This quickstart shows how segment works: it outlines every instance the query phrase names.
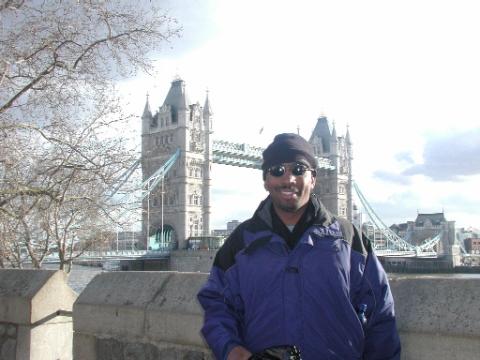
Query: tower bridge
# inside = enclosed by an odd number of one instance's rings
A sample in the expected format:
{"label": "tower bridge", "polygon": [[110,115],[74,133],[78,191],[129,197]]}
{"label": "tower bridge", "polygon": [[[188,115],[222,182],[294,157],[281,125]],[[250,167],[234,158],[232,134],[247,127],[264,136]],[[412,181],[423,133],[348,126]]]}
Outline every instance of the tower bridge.
{"label": "tower bridge", "polygon": [[[263,148],[243,143],[236,143],[212,138],[213,128],[213,112],[211,108],[208,93],[203,106],[198,103],[191,103],[188,98],[185,83],[182,79],[174,79],[164,102],[156,111],[152,111],[147,97],[142,117],[142,153],[140,163],[143,177],[142,214],[142,232],[149,248],[159,248],[172,247],[184,250],[188,245],[188,239],[209,236],[211,211],[210,196],[213,163],[248,168],[261,169]],[[411,256],[435,254],[434,248],[440,242],[441,234],[420,246],[414,246],[390,231],[372,209],[352,179],[352,145],[348,128],[344,136],[337,136],[335,125],[331,127],[326,117],[320,116],[308,141],[312,146],[319,165],[317,169],[317,181],[314,191],[328,209],[333,213],[351,220],[353,216],[353,191],[356,191],[364,207],[377,226],[389,240],[390,248],[382,250],[385,256],[394,256],[400,254]]]}
{"label": "tower bridge", "polygon": [[[152,111],[148,97],[142,115],[142,146],[141,165],[144,183],[148,189],[148,196],[143,198],[142,232],[146,238],[164,247],[165,243],[176,243],[176,247],[181,249],[186,247],[188,238],[209,235],[211,210],[210,195],[213,163],[242,167],[260,169],[263,148],[212,138],[213,128],[213,112],[211,108],[208,93],[203,106],[190,102],[186,90],[185,82],[181,79],[175,79],[172,83],[164,102],[158,109]],[[351,166],[352,154],[348,128],[346,135],[337,137],[335,126],[331,129],[326,117],[321,116],[318,120],[309,140],[319,163],[316,175],[321,179],[314,190],[329,210],[347,218],[352,219],[352,179]],[[159,178],[156,174],[169,160],[173,165]],[[179,157],[172,163],[171,158],[179,150]]]}

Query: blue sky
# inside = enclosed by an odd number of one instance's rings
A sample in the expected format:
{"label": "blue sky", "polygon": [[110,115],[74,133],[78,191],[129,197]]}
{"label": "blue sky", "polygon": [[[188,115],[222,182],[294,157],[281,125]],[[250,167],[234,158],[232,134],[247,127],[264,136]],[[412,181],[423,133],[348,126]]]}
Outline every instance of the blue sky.
{"label": "blue sky", "polygon": [[[120,89],[126,95],[126,109],[141,115],[147,91],[153,109],[161,105],[175,75],[180,75],[186,82],[190,101],[203,103],[208,88],[214,113],[214,138],[265,146],[280,132],[297,132],[308,138],[321,114],[335,121],[338,135],[343,134],[348,124],[354,145],[354,177],[375,210],[387,224],[413,220],[418,212],[444,212],[447,219],[456,221],[458,226],[480,226],[480,105],[480,47],[480,6],[474,1],[417,0],[383,1],[289,1],[169,0],[165,4],[184,26],[183,36],[156,54],[156,72],[150,76],[143,75],[121,84]],[[259,171],[217,165],[213,168],[212,211],[212,228],[222,228],[231,219],[243,220],[251,216],[259,201],[266,196]]]}

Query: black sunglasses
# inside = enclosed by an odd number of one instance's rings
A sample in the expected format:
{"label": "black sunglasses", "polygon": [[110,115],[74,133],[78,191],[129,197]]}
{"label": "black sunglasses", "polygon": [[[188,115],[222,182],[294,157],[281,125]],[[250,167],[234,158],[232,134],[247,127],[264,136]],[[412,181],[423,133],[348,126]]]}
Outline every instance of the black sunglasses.
{"label": "black sunglasses", "polygon": [[279,177],[283,176],[286,172],[289,167],[292,174],[292,175],[297,176],[303,176],[307,171],[311,171],[314,177],[316,173],[314,169],[312,169],[305,165],[300,163],[294,163],[294,164],[288,167],[287,168],[286,164],[275,165],[266,170],[269,174],[275,177]]}

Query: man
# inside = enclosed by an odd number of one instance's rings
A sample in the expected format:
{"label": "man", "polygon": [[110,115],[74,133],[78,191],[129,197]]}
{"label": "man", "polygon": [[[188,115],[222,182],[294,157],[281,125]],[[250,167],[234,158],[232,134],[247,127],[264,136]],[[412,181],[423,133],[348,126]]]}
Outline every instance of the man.
{"label": "man", "polygon": [[400,344],[396,328],[392,296],[385,273],[374,253],[368,239],[362,237],[355,227],[344,219],[338,218],[329,213],[312,192],[315,187],[317,162],[310,144],[297,134],[279,134],[263,153],[263,171],[264,187],[270,194],[259,206],[252,218],[238,226],[216,255],[208,281],[197,296],[205,311],[205,321],[201,332],[218,359],[249,359],[251,355],[273,347],[286,345],[298,347],[303,360],[400,359]]}

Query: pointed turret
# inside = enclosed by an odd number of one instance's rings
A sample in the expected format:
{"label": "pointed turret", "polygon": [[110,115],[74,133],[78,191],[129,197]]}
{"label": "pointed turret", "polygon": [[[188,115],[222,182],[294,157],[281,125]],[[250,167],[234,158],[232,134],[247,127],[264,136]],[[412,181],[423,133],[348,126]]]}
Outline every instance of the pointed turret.
{"label": "pointed turret", "polygon": [[321,116],[317,119],[317,123],[313,131],[311,136],[310,141],[312,144],[314,138],[316,137],[320,138],[322,143],[323,149],[322,153],[330,153],[330,143],[331,135],[329,127],[328,120],[325,116]]}
{"label": "pointed turret", "polygon": [[177,111],[180,110],[187,110],[190,103],[185,89],[185,83],[180,77],[171,82],[171,87],[166,97],[163,105],[169,105]]}
{"label": "pointed turret", "polygon": [[347,145],[352,145],[349,132],[349,126],[347,123],[346,138],[345,137]]}
{"label": "pointed turret", "polygon": [[146,97],[146,101],[144,109],[142,116],[142,119],[150,119],[152,118],[152,114],[149,103],[149,94],[147,93]]}
{"label": "pointed turret", "polygon": [[141,118],[142,120],[142,133],[144,134],[148,133],[153,122],[153,118],[149,103],[149,96],[147,92],[145,107]]}
{"label": "pointed turret", "polygon": [[203,112],[204,118],[209,117],[213,114],[210,103],[209,98],[209,93],[207,89],[205,104],[204,102]]}

